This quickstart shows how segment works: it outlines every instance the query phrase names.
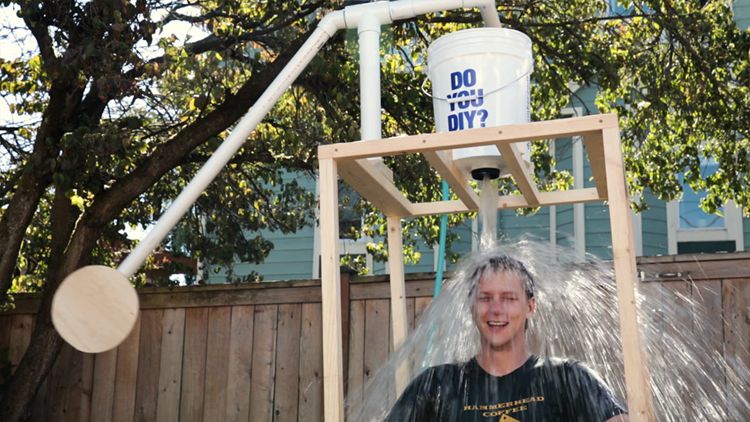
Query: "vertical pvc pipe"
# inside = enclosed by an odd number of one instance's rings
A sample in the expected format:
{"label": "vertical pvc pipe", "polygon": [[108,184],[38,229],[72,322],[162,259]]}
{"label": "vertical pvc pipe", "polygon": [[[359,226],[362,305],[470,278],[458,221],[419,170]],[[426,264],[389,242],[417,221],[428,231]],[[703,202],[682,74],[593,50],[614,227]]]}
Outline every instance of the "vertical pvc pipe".
{"label": "vertical pvc pipe", "polygon": [[370,15],[362,17],[358,27],[359,45],[360,93],[361,125],[361,140],[381,139],[381,90],[380,57],[379,47],[380,43],[380,22],[375,16]]}

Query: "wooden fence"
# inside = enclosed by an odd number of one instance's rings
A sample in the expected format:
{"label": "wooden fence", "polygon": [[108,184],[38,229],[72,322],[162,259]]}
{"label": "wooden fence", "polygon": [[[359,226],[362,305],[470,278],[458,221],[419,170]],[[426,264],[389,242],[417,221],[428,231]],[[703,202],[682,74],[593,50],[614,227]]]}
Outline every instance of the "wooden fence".
{"label": "wooden fence", "polygon": [[[145,290],[140,292],[142,313],[138,324],[127,340],[116,349],[95,355],[79,353],[66,345],[36,398],[32,419],[56,421],[159,421],[179,420],[232,421],[318,421],[322,419],[322,335],[319,281],[307,281]],[[663,283],[671,291],[703,298],[708,314],[685,316],[700,319],[716,326],[716,346],[750,364],[750,357],[746,356],[750,339],[750,253],[691,257],[666,257],[641,259],[639,265],[649,281]],[[363,384],[385,360],[390,353],[389,288],[385,277],[367,277],[350,280],[344,274],[344,320],[347,387],[352,388]],[[17,307],[12,313],[0,314],[0,350],[5,349],[11,370],[19,362],[30,339],[38,299],[30,296],[17,298]],[[407,278],[407,306],[410,329],[431,301],[432,287],[431,275],[413,275]],[[680,278],[688,278],[696,283],[687,283]]]}

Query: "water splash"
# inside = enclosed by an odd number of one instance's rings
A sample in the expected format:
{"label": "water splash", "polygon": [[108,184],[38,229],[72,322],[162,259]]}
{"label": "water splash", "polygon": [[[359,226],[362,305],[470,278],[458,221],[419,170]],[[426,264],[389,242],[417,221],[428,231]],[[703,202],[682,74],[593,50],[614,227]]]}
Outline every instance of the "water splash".
{"label": "water splash", "polygon": [[[650,368],[652,394],[658,421],[750,421],[749,385],[750,371],[746,362],[739,358],[724,359],[721,337],[709,332],[716,324],[702,316],[711,315],[695,297],[665,288],[661,283],[640,283],[637,299],[640,311],[639,318]],[[564,356],[585,362],[602,376],[621,400],[625,396],[625,390],[615,282],[611,265],[590,257],[586,263],[578,263],[574,251],[526,240],[480,253],[505,253],[524,262],[537,279],[537,312],[531,319],[527,343],[530,352],[542,356]],[[392,353],[389,360],[364,386],[364,391],[351,391],[347,403],[348,421],[379,421],[385,417],[397,398],[396,374],[405,367],[411,379],[427,367],[445,363],[464,362],[479,351],[479,336],[470,316],[471,299],[464,264],[448,282],[441,295],[425,312],[413,333],[400,348]],[[479,259],[474,255],[467,260]]]}

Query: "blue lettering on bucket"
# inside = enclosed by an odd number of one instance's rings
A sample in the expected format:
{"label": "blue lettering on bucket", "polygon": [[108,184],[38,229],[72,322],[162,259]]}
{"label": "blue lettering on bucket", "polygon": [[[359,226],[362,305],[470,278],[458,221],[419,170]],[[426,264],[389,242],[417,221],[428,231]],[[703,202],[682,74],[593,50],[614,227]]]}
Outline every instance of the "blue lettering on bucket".
{"label": "blue lettering on bucket", "polygon": [[488,110],[481,108],[484,104],[484,88],[470,88],[476,85],[477,81],[476,71],[470,67],[462,71],[453,72],[450,74],[451,92],[446,96],[450,100],[455,98],[468,97],[463,101],[449,101],[450,112],[448,115],[448,130],[451,131],[468,129],[478,127],[485,127],[488,116]]}

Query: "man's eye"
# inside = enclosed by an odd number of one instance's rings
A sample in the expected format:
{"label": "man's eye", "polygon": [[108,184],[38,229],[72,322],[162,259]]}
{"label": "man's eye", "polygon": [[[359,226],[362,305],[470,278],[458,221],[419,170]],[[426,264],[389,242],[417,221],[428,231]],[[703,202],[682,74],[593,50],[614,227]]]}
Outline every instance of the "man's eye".
{"label": "man's eye", "polygon": [[479,301],[484,302],[488,302],[490,299],[490,297],[481,297],[480,296]]}

